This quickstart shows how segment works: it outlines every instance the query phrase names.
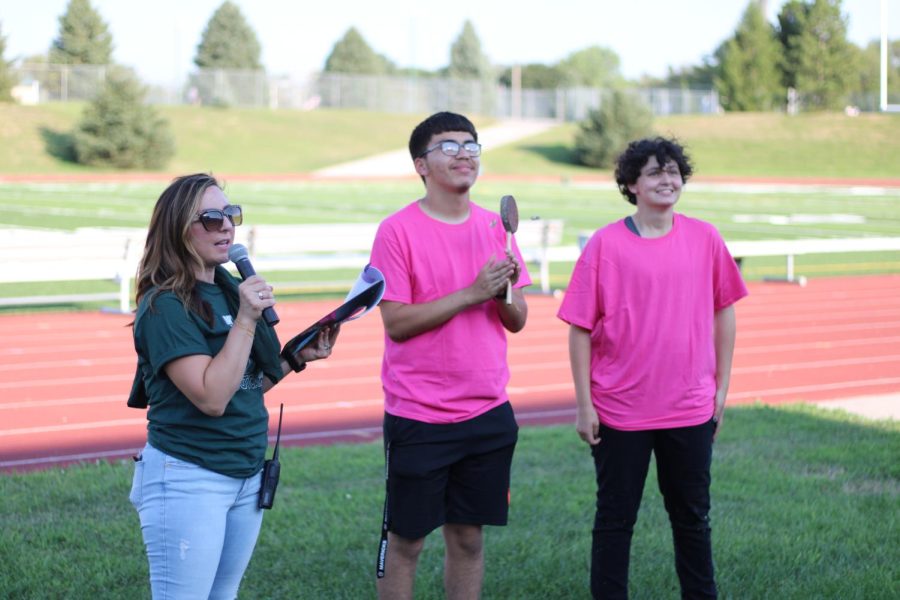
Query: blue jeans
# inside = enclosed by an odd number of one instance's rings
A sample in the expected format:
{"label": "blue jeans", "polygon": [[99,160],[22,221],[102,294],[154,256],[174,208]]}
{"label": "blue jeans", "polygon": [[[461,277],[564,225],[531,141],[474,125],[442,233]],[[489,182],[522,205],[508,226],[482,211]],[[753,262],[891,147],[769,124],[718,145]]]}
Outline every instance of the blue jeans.
{"label": "blue jeans", "polygon": [[699,426],[645,431],[619,431],[601,424],[599,434],[602,442],[592,448],[597,478],[597,502],[592,544],[591,587],[593,598],[628,598],[628,578],[630,547],[652,452],[656,458],[658,483],[673,532],[676,571],[681,585],[681,594],[684,599],[717,598],[711,544],[711,529],[709,524],[712,442],[715,425],[710,421]]}
{"label": "blue jeans", "polygon": [[153,600],[170,599],[235,599],[244,572],[249,563],[261,525],[264,512],[256,507],[261,478],[259,474],[243,479],[228,477],[167,455],[147,444],[136,463],[130,499],[138,512],[149,562],[151,588]]}

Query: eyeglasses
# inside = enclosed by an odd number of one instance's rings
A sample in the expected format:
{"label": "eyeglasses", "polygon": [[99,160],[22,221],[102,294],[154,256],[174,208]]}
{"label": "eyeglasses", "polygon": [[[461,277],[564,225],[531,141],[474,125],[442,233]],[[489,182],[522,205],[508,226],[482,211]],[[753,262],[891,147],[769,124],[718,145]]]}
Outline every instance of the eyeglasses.
{"label": "eyeglasses", "polygon": [[481,145],[472,141],[461,144],[453,140],[444,140],[425,150],[419,157],[423,157],[434,150],[439,149],[444,155],[453,157],[458,155],[461,148],[465,150],[468,155],[472,157],[478,157],[481,152]]}
{"label": "eyeglasses", "polygon": [[238,226],[242,224],[242,210],[240,205],[229,205],[221,209],[209,209],[201,211],[192,222],[200,222],[204,229],[209,232],[220,232],[224,224],[226,216],[233,226]]}

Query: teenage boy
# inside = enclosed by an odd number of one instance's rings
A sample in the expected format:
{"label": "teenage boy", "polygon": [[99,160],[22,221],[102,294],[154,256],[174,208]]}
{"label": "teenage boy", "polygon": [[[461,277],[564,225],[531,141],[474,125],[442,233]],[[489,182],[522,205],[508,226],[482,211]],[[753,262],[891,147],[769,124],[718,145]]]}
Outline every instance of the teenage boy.
{"label": "teenage boy", "polygon": [[[385,397],[384,436],[387,483],[377,587],[379,598],[412,599],[417,561],[428,533],[442,526],[446,552],[444,582],[447,599],[479,598],[484,572],[482,526],[507,524],[510,468],[518,430],[505,388],[508,380],[506,331],[519,332],[526,323],[527,307],[521,288],[531,283],[517,246],[508,254],[500,216],[471,202],[470,191],[479,173],[481,148],[474,125],[462,115],[442,111],[421,122],[410,135],[409,147],[415,170],[425,184],[425,195],[381,222],[371,253],[371,264],[383,272],[387,284],[380,306],[385,332],[382,380]],[[512,304],[505,303],[507,281],[513,283]]]}
{"label": "teenage boy", "polygon": [[589,446],[595,462],[597,497],[592,543],[591,590],[594,598],[627,598],[630,544],[651,455],[655,454],[659,485],[672,528],[676,569],[684,598],[716,598],[709,519],[712,443],[723,421],[736,333],[734,303],[748,294],[736,264],[714,226],[673,211],[692,169],[683,148],[673,140],[657,138],[632,142],[617,161],[616,180],[620,191],[636,209],[635,214],[595,232],[577,263],[557,317],[570,324],[569,349],[577,403],[576,431]]}

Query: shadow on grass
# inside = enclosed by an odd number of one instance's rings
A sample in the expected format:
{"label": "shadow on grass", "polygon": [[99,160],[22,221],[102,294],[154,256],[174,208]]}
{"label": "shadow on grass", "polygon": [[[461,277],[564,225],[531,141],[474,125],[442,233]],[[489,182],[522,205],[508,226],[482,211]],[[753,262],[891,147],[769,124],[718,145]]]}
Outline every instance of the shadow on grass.
{"label": "shadow on grass", "polygon": [[552,145],[528,145],[520,146],[521,150],[537,155],[550,162],[565,165],[578,166],[579,164],[577,160],[575,151],[571,148],[562,144],[554,144]]}
{"label": "shadow on grass", "polygon": [[46,152],[53,157],[66,162],[76,163],[76,156],[74,146],[74,138],[72,134],[55,130],[45,127],[40,127],[40,134],[44,142]]}

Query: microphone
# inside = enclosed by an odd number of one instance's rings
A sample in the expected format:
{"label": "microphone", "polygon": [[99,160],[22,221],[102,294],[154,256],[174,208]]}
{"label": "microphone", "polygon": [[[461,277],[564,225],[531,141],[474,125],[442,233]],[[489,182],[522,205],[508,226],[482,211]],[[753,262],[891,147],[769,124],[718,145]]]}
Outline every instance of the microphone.
{"label": "microphone", "polygon": [[[256,274],[256,273],[250,261],[247,249],[241,244],[233,244],[230,248],[228,254],[229,258],[236,266],[239,273],[244,280]],[[263,310],[262,315],[265,321],[270,326],[275,326],[280,320],[273,307],[268,307]]]}

